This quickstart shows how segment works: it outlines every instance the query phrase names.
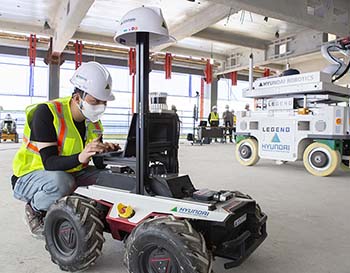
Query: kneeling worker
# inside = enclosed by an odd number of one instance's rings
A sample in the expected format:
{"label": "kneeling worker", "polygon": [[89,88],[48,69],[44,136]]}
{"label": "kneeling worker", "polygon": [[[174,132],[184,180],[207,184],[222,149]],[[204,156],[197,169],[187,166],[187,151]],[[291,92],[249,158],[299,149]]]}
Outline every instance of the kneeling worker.
{"label": "kneeling worker", "polygon": [[115,144],[102,142],[102,126],[100,119],[106,108],[107,101],[115,100],[112,91],[112,79],[106,68],[97,62],[89,62],[81,65],[75,72],[71,80],[75,88],[72,96],[58,99],[44,103],[29,106],[26,110],[26,121],[23,136],[23,143],[13,161],[13,170],[12,183],[14,191],[14,197],[26,202],[25,209],[26,221],[33,236],[42,236],[44,215],[49,207],[57,200],[72,193],[78,185],[95,183],[99,170],[92,166],[88,167],[91,156],[100,153],[120,149],[119,145]]}

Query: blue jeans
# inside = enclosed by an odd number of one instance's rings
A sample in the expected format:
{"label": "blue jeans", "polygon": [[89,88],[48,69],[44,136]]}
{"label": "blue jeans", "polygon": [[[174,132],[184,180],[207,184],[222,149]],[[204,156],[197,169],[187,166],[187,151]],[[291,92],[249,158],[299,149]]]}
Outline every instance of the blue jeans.
{"label": "blue jeans", "polygon": [[39,211],[47,211],[50,206],[57,200],[74,192],[77,186],[84,186],[93,184],[96,182],[98,175],[101,171],[93,167],[88,167],[81,171],[74,173],[69,173],[62,171],[57,171],[37,170],[18,178],[14,190],[14,197],[25,202],[30,203],[33,209]]}

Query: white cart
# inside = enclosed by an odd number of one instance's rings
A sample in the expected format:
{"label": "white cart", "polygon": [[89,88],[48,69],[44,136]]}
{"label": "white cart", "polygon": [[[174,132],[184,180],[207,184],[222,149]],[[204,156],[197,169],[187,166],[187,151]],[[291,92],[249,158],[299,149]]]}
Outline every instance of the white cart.
{"label": "white cart", "polygon": [[249,166],[255,165],[260,158],[283,161],[292,161],[303,160],[305,168],[312,174],[318,176],[329,176],[340,166],[349,171],[350,147],[350,109],[349,105],[350,89],[332,83],[331,75],[320,72],[313,72],[281,77],[259,79],[254,82],[252,88],[244,91],[244,96],[248,98],[254,98],[256,103],[256,111],[242,111],[237,113],[237,133],[236,158],[242,165]]}

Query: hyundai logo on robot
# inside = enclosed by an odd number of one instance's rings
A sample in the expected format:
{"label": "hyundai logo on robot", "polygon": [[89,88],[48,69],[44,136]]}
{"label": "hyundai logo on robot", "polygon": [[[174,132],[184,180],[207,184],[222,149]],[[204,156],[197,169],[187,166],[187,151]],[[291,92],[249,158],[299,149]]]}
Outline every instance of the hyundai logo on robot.
{"label": "hyundai logo on robot", "polygon": [[294,76],[285,77],[269,80],[264,81],[259,84],[259,87],[268,87],[278,85],[294,84],[299,83],[313,82],[314,80],[314,75],[303,75],[299,76]]}
{"label": "hyundai logo on robot", "polygon": [[194,216],[207,217],[209,216],[209,212],[207,211],[200,210],[196,209],[193,209],[181,207],[178,208],[176,207],[171,210],[171,211],[185,214],[194,215]]}
{"label": "hyundai logo on robot", "polygon": [[262,87],[269,86],[278,85],[285,84],[285,79],[276,79],[278,80],[273,80],[260,83],[259,86]]}
{"label": "hyundai logo on robot", "polygon": [[[275,133],[271,141],[273,143],[266,144],[262,144],[262,149],[263,151],[272,152],[280,152],[289,153],[291,148],[290,145],[280,143],[281,141],[277,133]],[[286,128],[288,128],[287,126]]]}
{"label": "hyundai logo on robot", "polygon": [[271,144],[262,144],[262,149],[263,151],[274,152],[282,152],[289,153],[290,151],[290,145],[280,144],[273,143]]}

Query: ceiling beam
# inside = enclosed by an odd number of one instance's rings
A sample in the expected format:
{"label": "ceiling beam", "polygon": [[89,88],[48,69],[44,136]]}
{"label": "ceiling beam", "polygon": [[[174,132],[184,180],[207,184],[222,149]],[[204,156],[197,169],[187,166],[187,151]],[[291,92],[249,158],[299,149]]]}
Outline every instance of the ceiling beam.
{"label": "ceiling beam", "polygon": [[220,42],[240,46],[257,49],[266,49],[267,47],[271,42],[266,40],[250,37],[218,29],[210,27],[209,27],[193,35],[195,37],[196,37],[208,40]]}
{"label": "ceiling beam", "polygon": [[[164,52],[168,52],[185,56],[189,56],[203,58],[214,58],[215,60],[222,61],[226,59],[226,56],[222,54],[213,53],[204,51],[191,49],[178,46],[175,44],[165,49],[167,50],[161,50]],[[81,40],[89,42],[106,44],[114,46],[118,44],[114,43],[113,36],[94,34],[93,34],[82,32],[77,31],[73,36],[72,39],[77,40]]]}
{"label": "ceiling beam", "polygon": [[[238,11],[239,10],[230,10],[230,8],[220,4],[209,4],[204,8],[200,10],[195,14],[187,15],[181,22],[174,25],[169,25],[169,30],[170,34],[178,40],[178,41],[191,36],[196,33],[210,26],[227,17],[231,13]],[[171,44],[165,44],[160,46],[159,46],[154,49],[156,51],[160,51],[165,48]]]}
{"label": "ceiling beam", "polygon": [[0,20],[0,29],[3,31],[15,32],[19,33],[28,34],[36,34],[45,36],[49,36],[53,35],[53,29],[44,29],[44,24],[43,26],[37,25],[29,25],[24,23],[12,22],[8,21]]}
{"label": "ceiling beam", "polygon": [[[91,54],[83,53],[82,57],[84,62],[92,61],[96,61],[102,64],[116,66],[127,67],[128,65],[127,59],[122,59],[111,56],[96,56],[95,54]],[[22,47],[6,46],[0,45],[0,54],[3,54],[19,56],[27,56],[27,48]],[[190,74],[195,75],[204,76],[203,69],[197,68],[184,67],[173,64],[173,68],[172,71],[178,73]],[[75,57],[74,52],[63,52],[61,57],[65,60],[74,61]],[[41,49],[37,49],[37,58],[45,58],[47,54],[47,50]],[[164,65],[162,64],[151,64],[152,70],[164,71]]]}
{"label": "ceiling beam", "polygon": [[216,4],[220,3],[238,10],[246,10],[269,17],[304,26],[316,30],[343,36],[349,35],[350,31],[350,21],[349,17],[350,13],[350,5],[348,0],[333,0],[331,1],[321,0],[320,5],[312,4],[307,5],[307,0],[296,0],[292,1],[286,0],[258,0],[207,0]]}
{"label": "ceiling beam", "polygon": [[[112,36],[96,34],[84,32],[76,31],[72,38],[74,40],[80,40],[88,42],[99,43],[100,43],[117,46],[115,45],[117,45]],[[118,46],[120,46],[119,43]]]}
{"label": "ceiling beam", "polygon": [[58,55],[63,51],[65,47],[76,31],[79,25],[83,19],[94,2],[94,0],[63,0],[65,1],[60,1],[60,5],[57,11],[53,22],[54,26],[53,45],[53,54]]}
{"label": "ceiling beam", "polygon": [[210,52],[193,49],[185,48],[174,45],[173,45],[165,49],[164,51],[175,54],[192,57],[205,58],[212,58],[218,61],[222,61],[226,60],[226,56],[221,54],[213,53]]}
{"label": "ceiling beam", "polygon": [[[180,47],[175,45],[169,47],[166,51],[174,54],[186,56],[190,57],[207,58],[213,58],[218,61],[222,61],[226,60],[226,56],[222,54],[212,53],[210,52]],[[81,40],[85,42],[89,42],[99,44],[103,44],[112,46],[116,46],[121,47],[115,43],[112,36],[104,35],[93,34],[82,32],[77,32],[73,36],[71,40]],[[0,45],[11,46],[28,47],[28,41],[23,39],[16,39],[18,40],[8,39],[0,37]],[[37,48],[47,49],[47,44],[38,43]],[[24,29],[22,25],[18,28],[24,30],[24,34],[30,33]],[[44,35],[44,33],[35,32],[33,33],[39,34]],[[86,52],[86,49],[82,51]],[[47,34],[44,36],[48,36]]]}

